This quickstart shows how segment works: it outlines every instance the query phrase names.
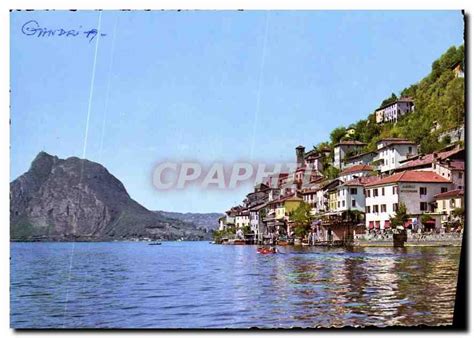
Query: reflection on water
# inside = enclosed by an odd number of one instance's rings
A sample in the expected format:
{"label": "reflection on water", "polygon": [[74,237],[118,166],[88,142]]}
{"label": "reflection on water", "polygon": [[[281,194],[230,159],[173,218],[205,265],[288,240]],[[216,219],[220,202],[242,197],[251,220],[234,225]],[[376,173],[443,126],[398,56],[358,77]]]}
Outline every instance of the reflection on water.
{"label": "reflection on water", "polygon": [[434,325],[451,324],[455,297],[460,248],[372,248],[342,249],[284,247],[279,255],[258,255],[254,246],[222,246],[205,243],[170,242],[159,246],[149,246],[144,243],[11,243],[11,326],[15,328],[63,327],[70,328],[143,328],[183,328],[322,327],[354,325]]}

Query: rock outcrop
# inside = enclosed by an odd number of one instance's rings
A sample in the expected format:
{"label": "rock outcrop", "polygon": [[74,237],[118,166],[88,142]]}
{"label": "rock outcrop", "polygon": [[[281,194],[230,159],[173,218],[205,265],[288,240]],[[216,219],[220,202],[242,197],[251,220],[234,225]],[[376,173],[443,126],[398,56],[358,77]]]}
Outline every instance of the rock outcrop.
{"label": "rock outcrop", "polygon": [[98,163],[73,157],[61,159],[41,151],[32,163],[29,170],[10,184],[10,227],[12,240],[85,240],[96,241],[141,239],[146,238],[171,240],[180,238],[197,240],[210,238],[210,234],[204,230],[198,229],[192,224],[158,214],[145,208],[130,197],[123,184],[104,167]]}

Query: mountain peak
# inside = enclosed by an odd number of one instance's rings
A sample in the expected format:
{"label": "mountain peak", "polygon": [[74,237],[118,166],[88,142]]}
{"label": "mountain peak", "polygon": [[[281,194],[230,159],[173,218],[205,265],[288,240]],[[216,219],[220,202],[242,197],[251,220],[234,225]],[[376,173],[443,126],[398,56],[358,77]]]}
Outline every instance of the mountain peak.
{"label": "mountain peak", "polygon": [[12,239],[31,240],[37,239],[50,240],[106,240],[143,238],[160,239],[175,239],[179,238],[198,239],[208,236],[207,232],[174,218],[168,218],[146,209],[130,197],[122,183],[103,166],[95,162],[73,157],[62,159],[42,151],[34,159],[29,170],[10,184],[10,227]]}

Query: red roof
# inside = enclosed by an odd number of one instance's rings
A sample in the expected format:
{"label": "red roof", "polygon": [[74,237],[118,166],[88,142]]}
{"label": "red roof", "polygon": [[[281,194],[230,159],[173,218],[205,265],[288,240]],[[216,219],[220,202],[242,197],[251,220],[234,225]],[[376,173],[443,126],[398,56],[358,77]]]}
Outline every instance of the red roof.
{"label": "red roof", "polygon": [[452,150],[424,155],[421,155],[414,159],[410,160],[406,162],[400,167],[396,170],[403,170],[409,168],[426,166],[431,164],[435,158],[435,154],[436,154],[438,159],[443,160],[444,160],[454,155],[463,150],[464,149],[452,149]]}
{"label": "red roof", "polygon": [[405,139],[383,139],[376,143],[386,142],[386,144],[384,146],[377,149],[378,150],[384,149],[394,145],[416,145],[416,143],[412,141]]}
{"label": "red roof", "polygon": [[360,164],[344,169],[340,174],[341,175],[343,175],[355,172],[366,171],[371,171],[374,169],[370,165]]}
{"label": "red roof", "polygon": [[439,164],[453,170],[459,170],[464,171],[464,161],[458,160],[453,160],[455,161],[446,162]]}
{"label": "red roof", "polygon": [[455,189],[457,190],[453,190],[438,194],[433,197],[436,199],[442,199],[454,197],[460,197],[464,196],[464,190],[462,189]]}
{"label": "red roof", "polygon": [[359,177],[355,179],[348,181],[343,184],[345,186],[364,186],[376,181],[380,179],[379,177],[375,176],[366,176],[364,177]]}
{"label": "red roof", "polygon": [[353,140],[348,140],[344,141],[341,141],[334,146],[343,145],[356,145],[360,146],[365,145],[367,144],[359,141]]}
{"label": "red roof", "polygon": [[429,171],[404,171],[402,172],[396,173],[390,176],[385,177],[371,183],[367,184],[367,186],[373,186],[389,184],[398,182],[427,183],[450,183],[451,181],[433,172]]}
{"label": "red roof", "polygon": [[405,138],[398,138],[392,137],[390,138],[386,138],[380,139],[377,143],[377,144],[383,142],[402,142],[407,141],[412,142]]}
{"label": "red roof", "polygon": [[288,196],[283,196],[275,200],[269,202],[268,204],[274,204],[282,202],[289,200],[302,201],[303,199],[294,195],[286,195]]}

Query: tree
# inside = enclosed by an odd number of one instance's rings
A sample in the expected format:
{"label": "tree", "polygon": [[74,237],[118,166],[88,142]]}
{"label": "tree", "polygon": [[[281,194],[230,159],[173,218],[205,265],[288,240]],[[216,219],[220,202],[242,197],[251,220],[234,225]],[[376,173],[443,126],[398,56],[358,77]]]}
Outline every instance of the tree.
{"label": "tree", "polygon": [[394,93],[392,93],[390,97],[382,101],[381,105],[379,106],[381,107],[391,103],[396,102],[398,98],[396,94]]}
{"label": "tree", "polygon": [[393,217],[390,217],[390,221],[392,229],[395,229],[400,226],[404,226],[404,225],[409,218],[408,214],[407,213],[406,205],[404,203],[400,203],[398,209]]}
{"label": "tree", "polygon": [[252,233],[251,227],[248,225],[247,225],[243,227],[243,231],[244,235],[247,235]]}
{"label": "tree", "polygon": [[346,134],[346,128],[341,126],[334,129],[330,134],[331,144],[337,144]]}
{"label": "tree", "polygon": [[290,212],[289,216],[290,220],[294,223],[294,232],[297,237],[304,237],[308,232],[310,228],[311,223],[315,217],[311,213],[311,207],[308,203],[302,202],[296,209]]}
{"label": "tree", "polygon": [[331,165],[329,165],[324,168],[323,169],[323,175],[329,179],[334,179],[338,177],[340,172],[341,171],[337,168]]}
{"label": "tree", "polygon": [[457,218],[461,221],[462,225],[464,225],[465,213],[464,207],[460,207],[453,210],[451,215],[455,218]]}

